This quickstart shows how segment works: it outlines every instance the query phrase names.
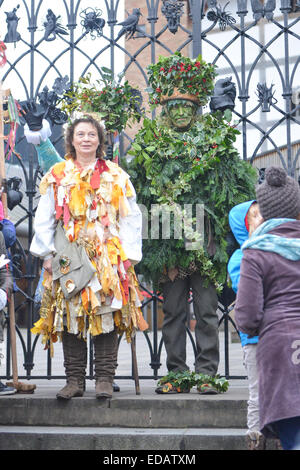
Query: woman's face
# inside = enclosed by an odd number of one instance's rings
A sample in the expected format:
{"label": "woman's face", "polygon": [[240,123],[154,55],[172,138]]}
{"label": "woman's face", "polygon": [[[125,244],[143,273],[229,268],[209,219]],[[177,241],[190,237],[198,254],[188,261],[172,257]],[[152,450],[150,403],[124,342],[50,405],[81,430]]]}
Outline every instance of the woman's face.
{"label": "woman's face", "polygon": [[96,158],[96,153],[99,143],[99,139],[97,129],[90,123],[85,122],[81,122],[76,125],[74,132],[73,139],[72,143],[75,149],[76,153],[76,157],[81,156],[89,156],[94,155]]}

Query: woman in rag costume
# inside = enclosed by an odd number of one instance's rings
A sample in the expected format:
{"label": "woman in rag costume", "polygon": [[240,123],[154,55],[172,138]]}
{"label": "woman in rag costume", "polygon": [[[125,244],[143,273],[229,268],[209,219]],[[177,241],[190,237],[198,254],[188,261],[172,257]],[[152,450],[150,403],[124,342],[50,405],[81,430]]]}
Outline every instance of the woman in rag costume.
{"label": "woman in rag costume", "polygon": [[56,398],[67,399],[84,394],[87,357],[86,337],[89,332],[94,340],[94,357],[97,398],[112,396],[114,375],[117,366],[118,334],[125,332],[128,342],[138,328],[142,330],[148,328],[140,309],[142,299],[138,289],[138,283],[133,266],[141,260],[141,233],[142,217],[136,201],[135,191],[127,174],[117,164],[104,159],[104,133],[100,123],[88,114],[72,122],[66,133],[66,146],[67,154],[63,160],[57,154],[49,139],[49,132],[45,134],[45,126],[39,129],[27,128],[26,135],[28,141],[36,144],[40,161],[48,153],[50,159],[58,161],[45,175],[40,184],[41,198],[35,214],[35,233],[30,249],[33,255],[44,259],[43,265],[45,272],[44,285],[45,289],[41,304],[40,319],[36,322],[32,331],[43,336],[43,342],[52,348],[58,337],[62,340],[67,383]]}

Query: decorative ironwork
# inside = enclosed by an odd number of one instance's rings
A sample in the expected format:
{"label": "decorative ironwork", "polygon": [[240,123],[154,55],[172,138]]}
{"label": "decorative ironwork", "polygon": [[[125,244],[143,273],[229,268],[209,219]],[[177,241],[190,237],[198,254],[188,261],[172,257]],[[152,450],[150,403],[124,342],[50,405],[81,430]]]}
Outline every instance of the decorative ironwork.
{"label": "decorative ironwork", "polygon": [[168,22],[168,28],[174,35],[177,31],[180,23],[180,18],[183,14],[183,5],[185,4],[176,0],[163,0],[163,7],[162,5],[161,11],[166,18]]}
{"label": "decorative ironwork", "polygon": [[15,207],[20,204],[23,198],[23,194],[20,190],[20,186],[22,182],[22,179],[17,177],[13,177],[9,179],[8,179],[6,183],[7,203],[9,210],[11,210]]}
{"label": "decorative ironwork", "polygon": [[214,92],[210,102],[210,108],[213,112],[218,110],[223,111],[227,109],[233,110],[235,105],[236,91],[236,85],[232,81],[232,77],[226,77],[228,78],[221,79],[217,81],[214,88]]}
{"label": "decorative ironwork", "polygon": [[259,172],[258,184],[262,184],[264,182],[265,178],[265,172],[266,168],[261,168],[260,167]]}
{"label": "decorative ironwork", "polygon": [[56,39],[57,34],[68,35],[66,28],[62,26],[59,20],[62,16],[56,16],[51,9],[48,9],[48,12],[46,16],[47,21],[45,22],[44,23],[45,30],[44,37],[45,40],[50,42]]}
{"label": "decorative ironwork", "polygon": [[268,0],[264,6],[260,1],[261,0],[251,0],[251,4],[253,13],[253,18],[257,21],[264,17],[270,22],[273,18],[274,12],[276,5],[276,1],[274,0]]}
{"label": "decorative ironwork", "polygon": [[13,9],[13,10],[9,12],[5,12],[7,17],[6,19],[7,27],[7,34],[5,35],[4,42],[7,43],[14,43],[20,40],[21,39],[21,35],[19,34],[17,30],[18,24],[20,18],[17,17],[16,13],[20,5],[17,5],[17,7]]}
{"label": "decorative ironwork", "polygon": [[[60,1],[55,3],[55,26],[51,34],[51,17],[47,18],[42,31],[36,27],[43,10],[47,14],[49,3],[45,0],[21,0],[19,6],[4,15],[4,8],[0,10],[1,31],[5,32],[5,18],[7,22],[7,42],[18,42],[22,48],[18,56],[17,46],[12,55],[8,45],[7,61],[1,69],[1,80],[7,88],[11,87],[16,99],[40,101],[39,107],[52,106],[52,142],[63,155],[62,131],[54,112],[62,92],[81,76],[91,71],[101,77],[101,68],[104,63],[116,74],[122,70],[118,53],[122,51],[125,57],[125,74],[133,70],[142,91],[148,86],[144,54],[148,51],[148,63],[155,62],[163,49],[165,55],[189,49],[193,57],[202,56],[217,65],[221,81],[232,75],[231,85],[235,85],[236,93],[232,115],[241,133],[237,140],[242,158],[255,163],[262,152],[268,148],[291,176],[298,178],[300,150],[294,142],[299,139],[299,117],[292,105],[293,94],[299,87],[300,56],[292,51],[299,51],[300,41],[299,29],[300,14],[289,14],[300,8],[300,0],[279,0],[276,10],[273,1],[251,3],[246,0],[237,0],[237,12],[227,12],[228,3],[223,7],[217,5],[217,0],[188,0],[186,10],[180,17],[180,24],[171,44],[164,41],[164,32],[168,29],[162,9],[168,0],[136,0],[136,6],[123,22],[124,13],[118,0],[102,1],[103,13],[93,8],[81,11],[82,0]],[[16,313],[26,334],[18,326],[17,333],[23,350],[26,377],[37,377],[34,366],[36,345],[40,339],[31,336],[30,329],[37,318],[38,302],[36,287],[39,279],[40,267],[39,261],[30,255],[29,248],[33,233],[33,219],[39,196],[38,187],[41,176],[34,147],[27,144],[23,135],[22,126],[18,127],[16,151],[22,155],[22,159],[12,156],[11,168],[22,178],[23,199],[13,211],[20,210],[21,214],[16,222],[17,233],[25,224],[29,240],[22,244],[18,240],[12,251],[13,266],[17,289],[15,296]],[[158,336],[158,308],[162,301],[160,294],[147,286],[143,286],[149,296],[143,303],[144,310],[151,309],[153,335],[144,333],[150,352],[150,372],[145,378],[157,378],[160,372],[163,343]],[[230,377],[228,328],[230,324],[235,327],[230,318],[230,295],[220,297],[219,305],[221,312],[220,325],[224,325],[225,343],[225,376]],[[139,22],[142,10],[147,33],[137,41],[125,42],[124,48],[119,38],[132,39],[139,30]],[[121,157],[130,148],[133,138],[128,131],[119,136]],[[273,23],[264,40],[258,35],[258,28],[263,31],[264,23],[257,24],[262,17]],[[274,88],[266,86],[257,103],[257,81],[261,85],[271,79],[274,84]],[[59,378],[51,372],[51,360],[49,354],[47,369],[41,378]],[[55,48],[51,47],[51,55],[45,52],[51,38],[55,36]],[[61,18],[65,18],[64,22],[67,35],[58,30]],[[7,356],[7,368],[5,376],[11,376],[9,353]],[[99,47],[92,52],[92,38],[99,38],[96,43]],[[214,99],[223,95],[220,87],[220,93],[215,89]],[[219,32],[218,25],[226,31],[226,36]],[[259,161],[259,166],[267,166],[265,161]],[[12,85],[13,79],[17,79],[17,86]],[[191,342],[194,336],[188,331]],[[277,112],[272,120],[272,111]],[[91,366],[89,376],[93,377]],[[258,114],[264,118],[259,121]]]}
{"label": "decorative ironwork", "polygon": [[[125,37],[127,40],[132,39],[134,35],[138,28],[138,24],[140,17],[142,14],[139,8],[135,8],[132,10],[132,14],[128,15],[127,19],[126,20],[116,24],[119,26],[123,26],[119,33],[116,39],[117,42],[125,33]],[[141,31],[144,35],[144,31],[141,30]]]}
{"label": "decorative ironwork", "polygon": [[97,37],[101,37],[103,34],[103,29],[105,25],[105,20],[101,17],[102,13],[101,9],[88,7],[80,13],[81,20],[81,24],[86,33],[89,33],[92,39],[96,39]]}
{"label": "decorative ironwork", "polygon": [[262,84],[258,83],[257,88],[258,93],[257,93],[262,110],[262,112],[269,112],[272,104],[276,104],[277,102],[276,98],[274,98],[274,96],[275,90],[273,93],[272,90],[274,85],[272,83],[271,87],[267,87],[266,83]]}
{"label": "decorative ironwork", "polygon": [[59,101],[59,95],[63,95],[63,94],[70,86],[68,75],[63,78],[59,76],[55,81],[51,92],[47,86],[43,88],[42,92],[38,94],[39,102],[45,111],[45,118],[50,120],[52,124],[61,125],[67,122],[68,118],[67,114],[63,111],[57,106]]}
{"label": "decorative ironwork", "polygon": [[210,21],[215,22],[219,22],[219,26],[221,31],[224,31],[228,25],[230,25],[236,23],[235,17],[234,19],[229,12],[226,12],[226,9],[227,5],[231,2],[227,2],[223,9],[219,4],[219,6],[215,5],[215,12],[213,9],[211,10],[207,13],[207,17]]}

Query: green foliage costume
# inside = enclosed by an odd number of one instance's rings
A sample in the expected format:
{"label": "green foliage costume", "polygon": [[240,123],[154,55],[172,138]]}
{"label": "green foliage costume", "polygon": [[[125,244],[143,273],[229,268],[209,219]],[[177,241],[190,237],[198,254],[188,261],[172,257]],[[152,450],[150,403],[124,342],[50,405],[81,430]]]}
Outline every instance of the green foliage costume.
{"label": "green foliage costume", "polygon": [[[152,205],[156,204],[181,207],[183,216],[184,204],[190,204],[194,207],[201,203],[205,205],[205,234],[202,250],[186,250],[184,239],[151,239],[150,216],[149,219],[149,237],[143,241],[143,258],[138,270],[149,280],[153,280],[157,285],[163,274],[167,275],[169,270],[176,267],[179,271],[196,270],[206,279],[218,288],[226,281],[226,263],[228,259],[226,251],[226,236],[229,230],[228,221],[228,213],[233,206],[253,197],[256,178],[256,172],[249,164],[241,159],[234,145],[238,131],[224,118],[221,112],[193,116],[187,129],[176,128],[170,117],[170,108],[180,106],[180,100],[187,112],[187,106],[198,107],[191,100],[195,98],[187,87],[179,100],[177,92],[161,99],[165,104],[162,117],[154,120],[145,119],[142,128],[136,136],[130,154],[135,157],[127,168],[135,185],[139,203],[145,205],[150,213]],[[199,63],[200,59],[195,61],[176,55],[187,69],[189,63]],[[162,58],[154,67],[160,70],[170,58]]]}
{"label": "green foliage costume", "polygon": [[[200,56],[195,61],[177,53],[167,58],[161,57],[157,64],[149,66],[150,102],[153,106],[163,104],[162,116],[152,121],[145,119],[129,153],[135,157],[126,168],[135,186],[139,203],[145,206],[149,215],[155,205],[165,206],[184,220],[185,226],[184,236],[176,238],[176,217],[171,218],[171,236],[155,238],[151,232],[151,217],[149,216],[148,238],[143,240],[143,258],[137,267],[140,273],[162,290],[164,299],[164,313],[163,336],[167,354],[167,367],[170,372],[187,371],[188,367],[185,362],[185,330],[187,299],[191,288],[193,292],[194,310],[197,321],[195,332],[198,353],[195,362],[196,372],[216,376],[219,361],[218,340],[217,297],[216,293],[226,281],[226,266],[228,258],[226,251],[226,237],[229,231],[228,213],[232,207],[253,197],[257,172],[246,162],[241,160],[234,144],[238,131],[229,124],[231,113],[218,111],[201,115],[197,114],[199,106],[205,104],[213,90],[213,81],[216,75],[213,66],[202,61]],[[204,234],[191,230],[195,217],[195,207],[204,204]],[[187,249],[187,241],[199,241],[202,235],[202,245],[196,249]],[[187,214],[186,207],[192,207],[194,213]],[[175,387],[167,388],[167,393],[174,393]],[[164,387],[158,387],[157,392],[166,391]]]}
{"label": "green foliage costume", "polygon": [[226,263],[228,258],[226,252],[226,236],[228,232],[228,212],[233,206],[253,197],[254,185],[256,174],[249,164],[241,160],[237,151],[233,145],[237,131],[228,124],[219,114],[220,113],[200,115],[187,132],[179,132],[167,126],[162,122],[145,120],[143,127],[136,137],[131,154],[136,155],[128,169],[137,191],[139,203],[145,205],[150,211],[153,204],[181,205],[190,204],[194,205],[203,203],[205,207],[205,236],[203,249],[186,251],[184,239],[145,239],[143,243],[143,258],[138,267],[145,277],[158,283],[163,273],[167,273],[171,268],[178,267],[186,270],[194,265],[204,277],[218,286],[224,283],[226,278]]}

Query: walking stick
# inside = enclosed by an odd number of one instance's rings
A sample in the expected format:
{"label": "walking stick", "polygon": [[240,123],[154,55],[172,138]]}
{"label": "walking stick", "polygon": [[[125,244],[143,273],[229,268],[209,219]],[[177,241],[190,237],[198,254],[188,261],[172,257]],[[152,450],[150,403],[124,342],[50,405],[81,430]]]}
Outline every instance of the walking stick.
{"label": "walking stick", "polygon": [[[8,307],[10,323],[10,332],[11,348],[12,360],[13,382],[6,384],[12,386],[20,393],[33,393],[36,386],[35,384],[28,385],[18,381],[17,353],[16,346],[16,331],[15,316],[14,297],[12,292],[10,301],[8,303]],[[0,175],[1,185],[5,180],[5,169],[4,140],[4,121],[8,119],[9,115],[8,111],[4,111],[3,106],[6,98],[11,95],[10,90],[3,90],[1,81],[0,84]],[[5,191],[2,191],[1,199],[3,206],[4,218],[7,218],[7,195]]]}
{"label": "walking stick", "polygon": [[135,385],[136,395],[140,395],[140,391],[139,378],[137,362],[136,349],[136,336],[132,337],[131,345],[132,361],[133,376],[135,383]]}

